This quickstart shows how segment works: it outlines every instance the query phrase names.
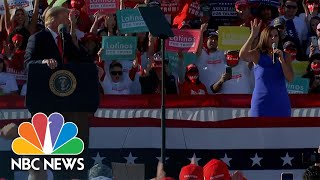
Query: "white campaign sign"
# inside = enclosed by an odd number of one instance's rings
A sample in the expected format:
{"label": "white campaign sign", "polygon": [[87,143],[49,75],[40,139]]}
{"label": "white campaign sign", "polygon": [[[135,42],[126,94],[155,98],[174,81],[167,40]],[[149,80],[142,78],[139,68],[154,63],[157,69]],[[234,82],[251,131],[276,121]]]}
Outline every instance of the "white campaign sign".
{"label": "white campaign sign", "polygon": [[[17,8],[22,8],[26,11],[28,12],[29,11],[33,10],[33,3],[32,5],[33,0],[8,0],[9,10],[10,8],[10,13],[14,13],[14,10]],[[2,1],[4,0],[0,1],[0,14],[5,14],[4,7],[4,1]]]}

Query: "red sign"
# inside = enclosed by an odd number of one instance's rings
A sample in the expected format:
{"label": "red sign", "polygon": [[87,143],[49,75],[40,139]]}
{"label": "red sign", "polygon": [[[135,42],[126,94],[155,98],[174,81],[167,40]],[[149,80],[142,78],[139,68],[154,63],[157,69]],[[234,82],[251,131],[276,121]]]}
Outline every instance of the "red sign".
{"label": "red sign", "polygon": [[173,33],[176,35],[174,37],[170,37],[170,38],[166,40],[166,48],[168,51],[175,52],[179,52],[179,51],[181,48],[183,52],[189,52],[193,53],[197,51],[199,44],[200,38],[200,30],[187,30],[185,29],[181,30],[177,29],[173,29]]}
{"label": "red sign", "polygon": [[107,14],[112,14],[116,13],[116,12],[119,8],[120,4],[119,0],[86,0],[86,2],[88,10],[88,14],[91,15],[92,15],[98,11],[101,11]]}

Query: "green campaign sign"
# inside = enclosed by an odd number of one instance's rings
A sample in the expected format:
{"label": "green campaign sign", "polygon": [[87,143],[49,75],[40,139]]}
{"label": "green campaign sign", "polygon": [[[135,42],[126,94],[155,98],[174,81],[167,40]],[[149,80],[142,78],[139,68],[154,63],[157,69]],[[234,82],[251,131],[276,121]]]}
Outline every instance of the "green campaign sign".
{"label": "green campaign sign", "polygon": [[144,32],[148,32],[149,30],[145,23],[145,22],[138,9],[136,8],[132,9],[130,9],[118,10],[116,14],[117,18],[117,22],[118,26],[119,29],[122,34],[129,33],[135,33]]}
{"label": "green campaign sign", "polygon": [[299,76],[300,77],[306,74],[307,72],[307,67],[309,63],[308,61],[293,61],[292,64],[293,69],[295,76]]}
{"label": "green campaign sign", "polygon": [[309,82],[310,80],[306,78],[301,78],[297,77],[290,83],[286,82],[286,86],[289,94],[308,94],[309,88]]}
{"label": "green campaign sign", "polygon": [[[178,53],[174,52],[166,52],[166,57],[169,61],[169,67],[170,71],[174,73],[178,73],[178,61],[180,61],[178,57]],[[184,61],[184,68],[190,64],[194,64],[196,60],[197,57],[196,56],[194,53],[183,53]]]}
{"label": "green campaign sign", "polygon": [[135,59],[136,53],[137,41],[137,37],[129,36],[104,36],[102,42],[102,50],[103,48],[102,59],[105,60],[131,60]]}

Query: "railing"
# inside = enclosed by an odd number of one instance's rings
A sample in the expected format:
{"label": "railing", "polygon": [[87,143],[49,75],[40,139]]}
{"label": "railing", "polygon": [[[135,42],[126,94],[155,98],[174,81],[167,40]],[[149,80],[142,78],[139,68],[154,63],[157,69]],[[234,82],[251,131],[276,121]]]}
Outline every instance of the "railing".
{"label": "railing", "polygon": [[[217,94],[219,95],[195,96],[184,96],[166,95],[166,104],[167,108],[181,108],[204,107],[218,107],[241,108],[249,108],[251,101],[251,95],[235,95]],[[141,108],[149,108],[153,109],[160,108],[161,100],[159,95],[105,95],[101,97],[100,108]],[[314,94],[310,95],[290,95],[291,102],[292,108],[313,108],[320,107],[320,95]],[[25,109],[25,97],[19,96],[0,96],[0,109]]]}

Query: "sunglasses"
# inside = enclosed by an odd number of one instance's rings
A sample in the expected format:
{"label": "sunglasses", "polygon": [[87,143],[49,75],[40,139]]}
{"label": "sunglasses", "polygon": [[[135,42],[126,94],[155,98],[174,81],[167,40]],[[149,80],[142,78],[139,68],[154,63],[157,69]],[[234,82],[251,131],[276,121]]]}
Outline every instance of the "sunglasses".
{"label": "sunglasses", "polygon": [[121,71],[112,71],[109,73],[113,76],[114,76],[118,75],[120,76],[124,73]]}
{"label": "sunglasses", "polygon": [[187,72],[189,73],[198,73],[199,72],[198,69],[192,69]]}
{"label": "sunglasses", "polygon": [[297,6],[289,5],[284,6],[289,9],[297,9]]}

